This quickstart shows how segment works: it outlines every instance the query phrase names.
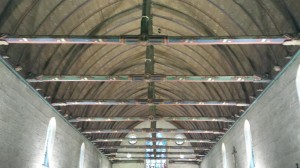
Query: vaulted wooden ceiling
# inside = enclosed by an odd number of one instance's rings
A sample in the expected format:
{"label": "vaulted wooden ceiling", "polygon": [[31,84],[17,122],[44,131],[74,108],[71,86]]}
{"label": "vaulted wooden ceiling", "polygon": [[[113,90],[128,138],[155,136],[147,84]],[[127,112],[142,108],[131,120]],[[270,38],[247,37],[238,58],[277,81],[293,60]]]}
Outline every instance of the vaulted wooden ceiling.
{"label": "vaulted wooden ceiling", "polygon": [[[212,37],[229,36],[263,36],[295,34],[300,32],[300,15],[298,11],[300,4],[297,0],[251,0],[230,0],[226,1],[218,0],[152,0],[151,4],[152,30],[152,35],[183,36],[208,36]],[[33,0],[2,0],[0,8],[0,31],[4,37],[11,35],[82,35],[86,36],[119,35],[139,35],[142,29],[141,25],[143,4],[143,0],[74,0],[70,1],[58,0],[45,1]],[[117,75],[144,74],[147,51],[145,45],[103,45],[81,44],[11,44],[7,46],[1,46],[1,55],[9,56],[8,60],[14,67],[23,67],[19,72],[26,78],[38,75]],[[277,74],[273,67],[282,67],[289,61],[288,56],[293,55],[297,47],[278,45],[266,45],[251,44],[247,45],[154,45],[154,74],[176,75],[207,76],[237,75],[248,76],[256,75],[272,79]],[[87,82],[57,82],[31,83],[36,88],[42,89],[38,91],[47,98],[50,103],[65,100],[132,99],[149,99],[149,83],[144,81],[126,82]],[[225,83],[167,82],[155,82],[155,98],[170,100],[221,101],[234,101],[252,103],[262,90],[266,87],[267,83]],[[126,105],[84,106],[71,106],[55,107],[68,119],[79,117],[147,117],[152,114],[148,105]],[[198,117],[229,117],[236,120],[247,107],[229,106],[163,106],[157,105],[155,115],[159,117],[191,116]],[[125,129],[133,129],[139,122],[79,122],[74,124],[82,130]],[[230,127],[230,123],[222,122],[214,122],[172,121],[179,129],[198,130],[221,130],[225,131]],[[221,136],[213,134],[187,134],[186,137],[193,139],[206,139],[215,140]],[[127,134],[87,134],[91,139],[104,138],[121,138]],[[211,144],[192,143],[194,147],[200,146],[211,147]],[[104,145],[118,145],[120,142],[111,142]],[[97,143],[101,147],[104,143]]]}

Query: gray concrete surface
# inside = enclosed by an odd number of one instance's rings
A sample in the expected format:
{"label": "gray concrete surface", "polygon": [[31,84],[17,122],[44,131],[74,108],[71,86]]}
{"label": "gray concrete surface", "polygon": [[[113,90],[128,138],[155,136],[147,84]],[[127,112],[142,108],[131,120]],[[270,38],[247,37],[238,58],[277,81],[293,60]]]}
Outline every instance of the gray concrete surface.
{"label": "gray concrete surface", "polygon": [[50,164],[51,168],[78,168],[79,160],[80,147],[83,142],[85,143],[85,168],[99,168],[99,159],[101,159],[102,168],[106,168],[110,167],[110,163],[103,155],[98,152],[96,148],[83,137],[75,128],[70,125],[48,104],[30,87],[21,79],[3,64],[0,59],[0,143],[0,168],[33,168],[42,167],[44,153],[44,149],[48,124],[51,117],[55,117],[56,121],[56,131],[53,150],[53,155]]}
{"label": "gray concrete surface", "polygon": [[[281,75],[249,109],[245,115],[234,126],[218,143],[208,155],[201,164],[201,168],[222,168],[222,152],[221,147],[223,142],[226,146],[227,162],[229,168],[246,168],[246,155],[244,131],[244,124],[245,120],[249,120],[251,127],[252,141],[256,168],[296,168],[296,163],[300,163],[300,148],[299,144],[300,140],[300,109],[296,84],[296,77],[300,62],[300,52],[297,53],[293,61],[285,71],[283,71]],[[233,147],[236,147],[236,160],[233,156]]]}

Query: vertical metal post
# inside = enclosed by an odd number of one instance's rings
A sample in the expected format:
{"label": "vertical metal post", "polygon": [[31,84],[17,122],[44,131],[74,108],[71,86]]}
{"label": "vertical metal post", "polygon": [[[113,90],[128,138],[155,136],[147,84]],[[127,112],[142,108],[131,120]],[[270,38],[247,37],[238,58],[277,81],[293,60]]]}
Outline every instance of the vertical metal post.
{"label": "vertical metal post", "polygon": [[142,11],[141,28],[141,35],[140,40],[143,41],[147,41],[150,34],[151,36],[152,34],[152,30],[153,32],[152,25],[151,8],[151,0],[144,0],[143,2]]}
{"label": "vertical metal post", "polygon": [[[144,0],[143,3],[142,11],[141,28],[141,33],[140,40],[146,42],[148,39],[149,35],[153,35],[153,26],[151,12],[151,0]],[[145,71],[145,77],[149,76],[149,77],[154,74],[154,47],[153,45],[149,45],[146,49]],[[155,97],[155,86],[154,82],[149,82],[148,85],[148,101],[152,101]],[[156,106],[154,105],[150,105],[149,110],[150,116],[156,117]],[[154,152],[154,158],[156,158],[156,142],[152,142],[154,149],[153,154]],[[151,121],[151,129],[156,129],[156,121]],[[157,138],[156,133],[152,133],[152,138]]]}

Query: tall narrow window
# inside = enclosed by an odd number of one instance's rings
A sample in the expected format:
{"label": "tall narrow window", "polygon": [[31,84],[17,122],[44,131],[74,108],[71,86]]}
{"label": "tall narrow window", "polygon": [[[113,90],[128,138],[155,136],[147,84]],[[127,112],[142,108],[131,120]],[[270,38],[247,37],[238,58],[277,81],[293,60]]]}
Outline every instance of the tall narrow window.
{"label": "tall narrow window", "polygon": [[99,158],[98,167],[99,168],[103,167],[102,166],[101,163],[102,165],[101,158]]}
{"label": "tall narrow window", "polygon": [[[146,168],[166,168],[166,154],[156,154],[157,159],[154,159],[153,149],[146,149],[146,153],[145,157],[147,158],[146,161]],[[158,146],[161,148],[156,149],[156,152],[163,153],[167,152],[166,151],[167,141],[165,140],[158,140],[160,141],[156,141],[156,146]],[[146,145],[149,146],[153,146],[153,142],[151,141],[146,141]],[[156,138],[161,138],[163,137],[161,133],[157,133],[156,136]],[[153,135],[150,135],[150,139],[152,136]]]}
{"label": "tall narrow window", "polygon": [[298,95],[298,99],[300,103],[300,64],[297,72],[296,82],[296,86]]}
{"label": "tall narrow window", "polygon": [[248,120],[246,120],[244,126],[244,130],[245,142],[246,148],[247,164],[247,168],[253,168],[255,167],[254,156],[253,148],[252,143],[252,138],[251,133],[250,124]]}
{"label": "tall narrow window", "polygon": [[85,145],[83,142],[80,149],[79,167],[80,168],[84,168],[84,159],[85,149]]}
{"label": "tall narrow window", "polygon": [[222,143],[222,158],[223,164],[223,168],[227,168],[227,161],[226,152],[226,148],[224,143]]}
{"label": "tall narrow window", "polygon": [[44,152],[43,167],[48,168],[50,167],[50,161],[52,157],[52,153],[53,149],[55,136],[56,126],[56,121],[54,117],[52,117],[49,122],[47,130],[46,140],[45,145]]}

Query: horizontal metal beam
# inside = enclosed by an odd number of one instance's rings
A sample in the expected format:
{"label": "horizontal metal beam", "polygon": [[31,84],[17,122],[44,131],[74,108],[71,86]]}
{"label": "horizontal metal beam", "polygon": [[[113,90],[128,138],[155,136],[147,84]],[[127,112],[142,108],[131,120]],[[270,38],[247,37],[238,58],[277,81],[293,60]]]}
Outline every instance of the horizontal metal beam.
{"label": "horizontal metal beam", "polygon": [[194,161],[201,162],[202,160],[203,159],[191,158],[179,158],[169,157],[163,158],[155,157],[157,158],[151,157],[133,157],[127,158],[129,157],[125,157],[121,158],[119,157],[117,158],[109,158],[109,160],[122,160],[126,161],[131,160],[142,160],[151,159],[160,160],[164,159],[162,160],[166,159],[170,161],[170,160],[175,161],[185,161],[196,162]]}
{"label": "horizontal metal beam", "polygon": [[141,74],[143,75],[125,75],[107,76],[103,75],[99,76],[79,76],[55,75],[51,76],[49,75],[40,75],[33,78],[28,78],[27,81],[32,83],[39,82],[117,82],[121,81],[128,82],[137,81],[156,82],[160,81],[175,82],[212,82],[210,83],[219,82],[243,82],[264,83],[268,83],[272,80],[267,79],[257,76],[188,76],[182,75],[170,76],[157,74],[155,75],[145,75]]}
{"label": "horizontal metal beam", "polygon": [[[142,141],[150,141],[154,142],[169,141],[174,141],[178,140],[189,143],[216,143],[216,141],[205,139],[188,139],[182,138],[184,139],[174,138],[143,138],[134,138],[135,139],[133,140]],[[132,140],[133,138],[116,138],[112,139],[99,139],[91,140],[92,143],[105,142],[119,142]]]}
{"label": "horizontal metal beam", "polygon": [[147,154],[151,155],[154,154],[161,155],[159,154],[172,155],[189,155],[201,157],[207,156],[206,155],[194,153],[192,152],[154,152],[156,153],[152,152],[114,152],[116,153],[103,154],[106,156],[110,156],[123,155],[127,155],[128,153],[134,155],[143,155]]}
{"label": "horizontal metal beam", "polygon": [[210,150],[210,148],[200,147],[184,146],[151,146],[143,145],[145,146],[141,145],[123,145],[119,146],[103,146],[98,148],[98,149],[103,150],[121,149],[168,149],[166,150],[171,149],[189,149],[202,151],[206,151]]}
{"label": "horizontal metal beam", "polygon": [[69,120],[69,122],[110,122],[115,121],[113,122],[124,121],[186,121],[205,122],[236,122],[233,119],[224,117],[156,117],[152,118],[146,117],[77,117],[77,118]]}
{"label": "horizontal metal beam", "polygon": [[230,36],[212,37],[188,36],[175,36],[153,35],[149,35],[147,41],[141,40],[141,35],[132,35],[110,36],[69,36],[63,35],[41,36],[31,36],[27,35],[23,36],[17,36],[3,35],[0,39],[0,44],[4,45],[13,44],[97,44],[120,45],[126,44],[129,45],[218,45],[257,44],[274,44],[295,45],[299,45],[298,43],[297,36],[290,36],[290,37],[279,35],[281,36],[238,36],[234,37]]}
{"label": "horizontal metal beam", "polygon": [[203,134],[225,134],[225,132],[220,130],[195,130],[177,129],[159,129],[161,128],[153,129],[147,128],[143,128],[141,129],[127,129],[119,130],[121,129],[115,130],[109,129],[105,130],[101,129],[102,130],[88,130],[81,132],[84,134],[94,134],[111,133],[178,133],[176,134],[187,133],[194,134],[198,133]]}
{"label": "horizontal metal beam", "polygon": [[[168,160],[169,162],[169,164],[183,164],[187,165],[185,164],[192,165],[200,165],[198,164],[202,161],[180,161],[172,160]],[[120,163],[118,164],[125,163],[143,163],[146,161],[143,159],[138,159],[136,160],[110,160],[114,163]]]}
{"label": "horizontal metal beam", "polygon": [[[118,163],[118,164],[127,163],[144,163],[144,160],[143,159],[140,159],[136,160],[111,160],[111,161],[113,164]],[[191,163],[193,163],[192,161]],[[197,163],[196,161],[195,163]]]}
{"label": "horizontal metal beam", "polygon": [[182,166],[186,166],[186,164],[191,165],[191,164],[196,165],[199,167],[199,165],[202,160],[198,161],[183,161],[169,160],[169,164],[178,164],[176,165],[181,164],[185,164]]}
{"label": "horizontal metal beam", "polygon": [[172,100],[152,99],[102,99],[100,100],[63,100],[61,101],[57,100],[56,102],[52,103],[52,106],[68,106],[89,105],[151,105],[162,105],[166,106],[179,105],[184,105],[205,106],[248,106],[251,104],[246,103],[230,101],[197,101],[177,100]]}

